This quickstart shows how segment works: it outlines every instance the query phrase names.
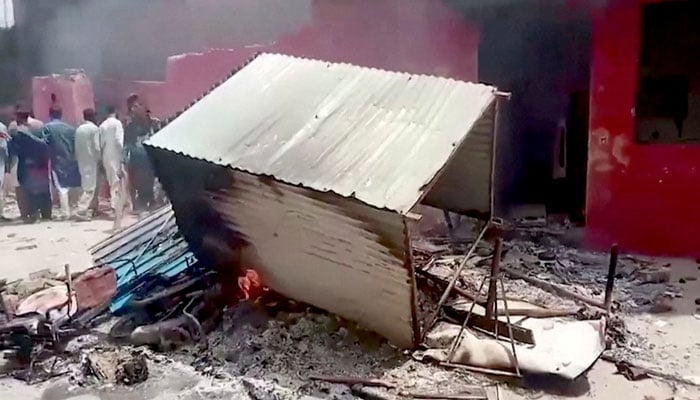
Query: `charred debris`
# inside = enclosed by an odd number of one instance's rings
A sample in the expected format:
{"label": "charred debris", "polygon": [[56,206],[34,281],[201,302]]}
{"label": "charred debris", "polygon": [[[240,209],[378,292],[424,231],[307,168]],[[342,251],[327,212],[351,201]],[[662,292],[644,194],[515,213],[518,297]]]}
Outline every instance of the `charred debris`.
{"label": "charred debris", "polygon": [[[308,384],[348,385],[354,395],[364,398],[383,398],[391,393],[411,398],[487,398],[484,388],[496,382],[521,383],[529,375],[547,374],[574,381],[600,357],[615,362],[629,380],[650,377],[683,380],[633,363],[644,356],[645,341],[626,330],[621,314],[651,307],[679,292],[666,278],[650,279],[651,274],[661,275],[667,267],[648,260],[621,255],[615,247],[610,254],[589,253],[557,244],[558,232],[491,223],[478,223],[464,233],[464,226],[476,221],[463,220],[462,233],[414,240],[412,246],[418,297],[416,312],[422,323],[422,344],[414,349],[399,349],[353,322],[269,290],[253,270],[237,278],[233,292],[222,291],[230,277],[202,264],[183,244],[171,210],[168,206],[92,248],[95,267],[75,275],[68,266],[61,277],[43,270],[26,280],[2,283],[2,321],[0,329],[3,350],[12,355],[13,362],[4,374],[33,384],[64,375],[83,385],[108,382],[131,385],[148,379],[148,366],[155,358],[190,354],[191,364],[202,373],[224,379],[230,363],[242,376],[287,367]],[[414,363],[460,374],[460,388],[449,394],[425,384],[417,388],[401,386],[406,376],[388,376],[371,364],[375,362]],[[333,365],[333,360],[306,360],[294,366],[275,360],[266,351],[291,357],[290,347],[308,357],[328,357],[339,350],[369,366],[365,370]],[[566,347],[574,339],[581,353],[566,355]],[[90,336],[93,344],[87,348],[75,344]],[[556,337],[542,336],[547,330],[563,337],[558,344]]]}
{"label": "charred debris", "polygon": [[[266,398],[255,393],[292,390],[293,395],[376,398],[482,399],[495,383],[526,384],[528,376],[552,376],[567,382],[578,380],[600,357],[613,361],[634,380],[647,376],[675,380],[673,376],[634,364],[647,350],[644,340],[628,331],[621,316],[628,312],[661,308],[681,291],[669,281],[669,268],[650,259],[630,257],[615,246],[606,254],[581,251],[561,244],[569,226],[497,221],[493,219],[493,169],[498,102],[508,97],[495,88],[427,76],[418,76],[277,55],[259,55],[168,124],[146,144],[157,174],[172,203],[91,248],[93,268],[75,275],[67,265],[63,276],[35,274],[26,280],[1,284],[0,342],[16,361],[5,374],[34,383],[67,374],[76,385],[100,383],[136,384],[149,378],[149,366],[166,358],[186,360],[198,371],[219,380],[238,375],[251,398]],[[479,218],[458,217],[446,210],[443,234],[427,237],[417,232],[426,205]],[[261,387],[261,378],[273,377],[278,387]],[[208,125],[207,141],[191,134]],[[374,84],[353,86],[360,78]],[[261,89],[261,70],[268,78]],[[243,112],[221,113],[231,107]]]}

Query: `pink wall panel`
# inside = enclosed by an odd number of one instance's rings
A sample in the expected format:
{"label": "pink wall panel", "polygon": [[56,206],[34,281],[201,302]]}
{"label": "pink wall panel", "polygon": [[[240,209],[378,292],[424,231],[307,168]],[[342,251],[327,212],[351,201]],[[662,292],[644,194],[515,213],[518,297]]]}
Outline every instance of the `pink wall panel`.
{"label": "pink wall panel", "polygon": [[210,89],[215,84],[228,76],[230,72],[243,63],[257,51],[253,49],[243,48],[234,50],[210,50],[203,53],[190,53],[169,57],[167,61],[166,74],[167,93],[166,100],[166,112],[172,114],[183,109]]}
{"label": "pink wall panel", "polygon": [[48,121],[51,104],[51,94],[56,94],[57,105],[61,107],[63,112],[63,119],[70,124],[78,124],[82,119],[82,111],[86,108],[94,108],[94,100],[93,87],[91,81],[83,73],[76,73],[72,74],[56,75],[33,78],[32,85],[32,103],[35,116],[43,121]]}

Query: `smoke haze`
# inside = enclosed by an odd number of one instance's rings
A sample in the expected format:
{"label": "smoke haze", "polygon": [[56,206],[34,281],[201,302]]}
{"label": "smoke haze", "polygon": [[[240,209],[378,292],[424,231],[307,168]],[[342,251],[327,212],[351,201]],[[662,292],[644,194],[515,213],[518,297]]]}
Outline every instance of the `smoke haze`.
{"label": "smoke haze", "polygon": [[100,78],[105,77],[121,79],[162,80],[165,74],[165,60],[168,56],[185,52],[195,52],[210,48],[232,48],[255,43],[268,43],[284,33],[295,31],[311,19],[311,0],[71,0],[58,3],[50,0],[27,0],[23,24],[22,49],[35,49],[30,56],[33,76],[59,72],[67,68],[83,68],[90,76]]}

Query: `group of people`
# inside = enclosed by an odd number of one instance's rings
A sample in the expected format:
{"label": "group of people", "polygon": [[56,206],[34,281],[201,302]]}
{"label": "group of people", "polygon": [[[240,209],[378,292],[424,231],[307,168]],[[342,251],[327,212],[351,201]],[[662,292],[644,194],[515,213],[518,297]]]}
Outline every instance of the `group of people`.
{"label": "group of people", "polygon": [[[130,206],[136,212],[146,211],[155,206],[154,191],[155,177],[142,142],[159,129],[159,121],[151,117],[137,95],[133,94],[127,100],[128,115],[123,121],[119,119],[114,107],[108,107],[106,117],[99,125],[94,109],[84,109],[83,122],[76,128],[64,122],[61,108],[53,104],[49,111],[49,121],[45,124],[33,117],[29,111],[17,106],[14,119],[7,127],[0,122],[0,189],[4,186],[2,180],[15,169],[18,185],[16,195],[21,217],[27,222],[52,219],[52,188],[57,197],[64,218],[87,220],[101,213],[99,206],[100,187],[106,182],[109,187],[110,205],[117,222],[121,220],[121,214]],[[2,193],[0,193],[0,219],[7,220],[2,213]]]}

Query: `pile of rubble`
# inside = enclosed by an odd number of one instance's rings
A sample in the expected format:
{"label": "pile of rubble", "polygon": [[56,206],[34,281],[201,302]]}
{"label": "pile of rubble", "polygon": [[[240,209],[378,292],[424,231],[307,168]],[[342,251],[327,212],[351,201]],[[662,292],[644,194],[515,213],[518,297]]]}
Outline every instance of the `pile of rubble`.
{"label": "pile of rubble", "polygon": [[95,268],[78,275],[71,275],[69,266],[65,266],[65,275],[61,276],[46,270],[30,274],[29,279],[12,282],[0,282],[0,347],[11,361],[4,375],[24,380],[31,383],[48,379],[67,373],[59,368],[62,363],[61,356],[66,342],[71,338],[83,334],[93,319],[104,312],[111,299],[116,287],[116,279],[110,268]]}
{"label": "pile of rubble", "polygon": [[205,354],[179,354],[180,360],[192,362],[195,368],[211,376],[243,379],[258,382],[266,381],[285,388],[298,396],[304,395],[320,398],[353,399],[364,390],[362,382],[372,380],[383,388],[372,389],[389,397],[389,390],[416,393],[464,394],[486,381],[463,373],[454,373],[434,365],[417,362],[411,355],[393,347],[383,339],[349,322],[304,305],[285,301],[283,305],[278,304],[274,307],[245,303],[231,309],[225,315],[222,327],[210,335],[210,351]]}
{"label": "pile of rubble", "polygon": [[[75,275],[67,268],[63,277],[46,271],[32,274],[28,280],[0,284],[0,333],[2,349],[11,351],[16,361],[4,375],[34,383],[69,374],[72,385],[136,385],[153,377],[152,365],[188,365],[214,382],[230,382],[228,388],[253,399],[284,398],[422,398],[479,399],[500,382],[486,376],[522,377],[532,373],[553,373],[572,380],[589,368],[601,354],[633,379],[655,374],[654,370],[642,369],[629,361],[646,358],[646,341],[628,331],[621,317],[626,312],[646,310],[666,297],[680,296],[680,288],[668,280],[666,267],[645,259],[620,257],[614,277],[614,301],[608,305],[598,299],[605,294],[610,263],[609,255],[575,250],[551,241],[510,238],[497,250],[491,242],[447,237],[414,242],[414,257],[418,288],[418,315],[423,324],[423,347],[414,352],[399,350],[380,337],[351,322],[266,290],[251,299],[248,290],[259,283],[251,270],[237,282],[242,293],[226,293],[216,273],[203,268],[188,268],[168,278],[138,275],[138,290],[125,291],[113,268],[103,265]],[[566,347],[578,347],[579,353],[568,355]],[[113,305],[128,292],[130,300]],[[568,346],[565,340],[578,340],[577,346]],[[147,247],[159,241],[148,238]]]}
{"label": "pile of rubble", "polygon": [[[605,286],[609,255],[579,250],[556,244],[545,246],[529,241],[510,242],[510,250],[507,254],[505,260],[516,269],[527,272],[531,276],[568,287],[585,296],[592,297],[602,296]],[[682,296],[680,285],[670,282],[670,264],[660,264],[654,260],[640,257],[624,256],[618,262],[615,286],[615,300],[621,312],[668,312],[666,299]]]}

